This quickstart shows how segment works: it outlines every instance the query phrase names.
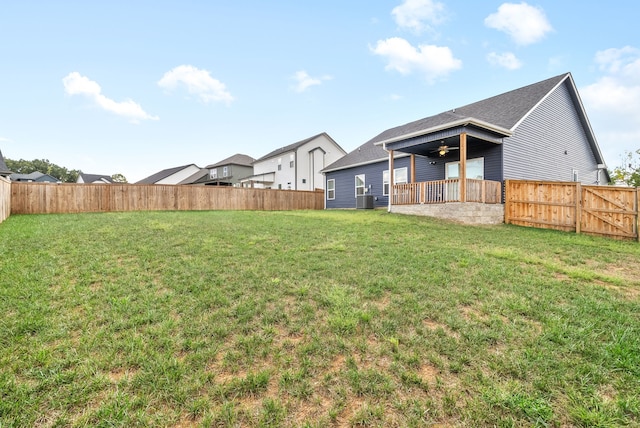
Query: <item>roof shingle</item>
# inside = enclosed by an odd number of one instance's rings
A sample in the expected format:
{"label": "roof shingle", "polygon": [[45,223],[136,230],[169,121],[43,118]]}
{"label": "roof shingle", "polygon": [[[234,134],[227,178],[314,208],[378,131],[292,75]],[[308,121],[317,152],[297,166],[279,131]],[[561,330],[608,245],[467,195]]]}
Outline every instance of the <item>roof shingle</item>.
{"label": "roof shingle", "polygon": [[509,130],[513,130],[527,114],[545,98],[553,89],[571,75],[566,73],[536,83],[460,107],[456,108],[385,130],[342,158],[325,168],[324,172],[383,160],[388,157],[387,152],[379,145],[374,144],[429,130],[433,128],[444,127],[448,124],[452,124],[468,118],[474,118],[495,126]]}

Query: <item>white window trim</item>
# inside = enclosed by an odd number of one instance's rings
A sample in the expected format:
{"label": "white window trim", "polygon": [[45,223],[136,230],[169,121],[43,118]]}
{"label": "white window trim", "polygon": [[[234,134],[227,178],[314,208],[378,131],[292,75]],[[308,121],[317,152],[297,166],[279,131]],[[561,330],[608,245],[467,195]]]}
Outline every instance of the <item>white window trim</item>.
{"label": "white window trim", "polygon": [[[408,183],[408,167],[402,167],[400,168],[394,168],[394,184],[404,184]],[[383,170],[383,196],[389,196],[389,170]],[[399,176],[398,172],[404,171],[405,180],[401,181],[398,181],[397,178]]]}
{"label": "white window trim", "polygon": [[[326,194],[327,200],[335,200],[335,179],[328,179],[327,182],[327,196]],[[329,197],[331,191],[333,193],[333,197]],[[330,184],[331,182],[331,186]]]}
{"label": "white window trim", "polygon": [[217,179],[217,168],[214,168],[210,170],[210,178],[213,179]]}
{"label": "white window trim", "polygon": [[225,166],[223,168],[223,177],[227,177],[228,175],[228,168],[229,167]]}
{"label": "white window trim", "polygon": [[[355,195],[356,199],[358,195],[358,188],[360,187],[364,190],[362,190],[362,194],[363,196],[366,192],[365,193],[366,185],[365,174],[358,174],[354,176]],[[360,186],[357,185],[357,181],[360,177],[363,184]]]}

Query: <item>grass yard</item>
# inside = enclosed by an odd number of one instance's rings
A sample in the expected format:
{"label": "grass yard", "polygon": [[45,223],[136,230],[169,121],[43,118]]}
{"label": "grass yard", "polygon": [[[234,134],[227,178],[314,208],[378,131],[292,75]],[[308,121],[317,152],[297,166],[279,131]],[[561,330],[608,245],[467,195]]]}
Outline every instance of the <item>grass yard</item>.
{"label": "grass yard", "polygon": [[387,214],[381,211],[324,211],[316,212],[164,212],[13,216],[0,225],[0,426],[254,426],[258,427],[393,426],[495,426],[608,427],[640,424],[640,244],[565,233],[507,226],[466,227],[431,219]]}

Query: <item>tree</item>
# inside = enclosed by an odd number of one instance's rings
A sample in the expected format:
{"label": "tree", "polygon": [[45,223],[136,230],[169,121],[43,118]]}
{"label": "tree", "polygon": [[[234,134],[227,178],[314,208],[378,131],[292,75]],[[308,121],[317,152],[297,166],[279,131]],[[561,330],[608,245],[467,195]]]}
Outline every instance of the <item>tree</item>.
{"label": "tree", "polygon": [[622,164],[614,169],[610,175],[614,182],[622,182],[629,186],[636,187],[640,187],[640,148],[634,152],[626,152],[622,159]]}
{"label": "tree", "polygon": [[123,174],[118,173],[111,175],[113,182],[118,183],[128,183],[127,179],[126,178]]}
{"label": "tree", "polygon": [[37,159],[30,161],[22,159],[17,161],[5,158],[5,162],[10,170],[15,173],[22,174],[29,174],[37,171],[46,174],[48,174],[64,182],[76,182],[81,170],[69,170],[66,168],[52,163],[47,159]]}

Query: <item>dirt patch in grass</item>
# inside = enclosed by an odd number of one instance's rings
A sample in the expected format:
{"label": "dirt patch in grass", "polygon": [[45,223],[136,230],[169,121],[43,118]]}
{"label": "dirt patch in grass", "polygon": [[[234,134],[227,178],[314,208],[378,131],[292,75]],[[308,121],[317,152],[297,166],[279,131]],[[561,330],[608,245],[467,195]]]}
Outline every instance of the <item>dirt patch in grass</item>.
{"label": "dirt patch in grass", "polygon": [[628,286],[622,286],[616,285],[603,281],[599,280],[595,280],[594,283],[606,289],[611,290],[617,293],[627,300],[634,301],[640,298],[640,286],[636,286],[632,285]]}
{"label": "dirt patch in grass", "polygon": [[338,415],[336,419],[336,425],[339,427],[347,427],[352,426],[351,421],[357,414],[357,412],[363,408],[366,404],[366,400],[362,397],[349,397],[351,398],[344,403],[344,407]]}
{"label": "dirt patch in grass", "polygon": [[485,321],[488,319],[487,315],[483,313],[477,309],[471,306],[463,306],[460,310],[463,319],[467,321]]}
{"label": "dirt patch in grass", "polygon": [[328,372],[333,373],[337,373],[341,371],[342,371],[346,364],[346,357],[342,354],[338,354],[331,362],[329,366]]}
{"label": "dirt patch in grass", "polygon": [[129,381],[134,377],[139,370],[119,367],[112,370],[105,374],[108,378],[110,383],[114,384],[118,384],[125,380]]}
{"label": "dirt patch in grass", "polygon": [[445,324],[436,321],[428,318],[423,319],[423,325],[431,331],[436,331],[440,330],[444,331],[447,335],[457,339],[460,337],[459,333],[454,331]]}
{"label": "dirt patch in grass", "polygon": [[422,380],[426,381],[430,384],[434,384],[440,374],[440,372],[437,368],[430,364],[424,364],[418,369],[418,374]]}

